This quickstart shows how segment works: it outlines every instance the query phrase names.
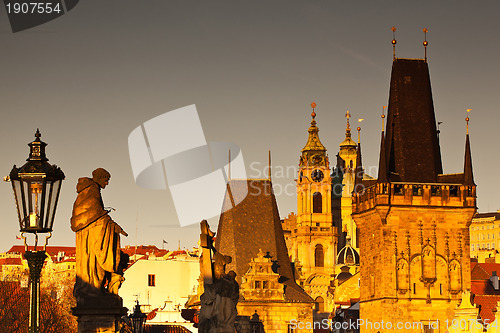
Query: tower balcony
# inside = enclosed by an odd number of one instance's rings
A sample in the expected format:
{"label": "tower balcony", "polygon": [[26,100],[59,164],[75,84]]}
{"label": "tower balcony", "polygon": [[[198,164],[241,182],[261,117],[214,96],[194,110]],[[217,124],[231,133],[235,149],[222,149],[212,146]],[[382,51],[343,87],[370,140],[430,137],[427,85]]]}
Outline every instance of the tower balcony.
{"label": "tower balcony", "polygon": [[421,183],[414,183],[392,182],[390,183],[377,183],[368,187],[357,193],[353,193],[352,202],[353,213],[360,213],[380,205],[393,206],[436,207],[476,208],[476,186],[467,186],[462,184],[444,183],[427,184]]}

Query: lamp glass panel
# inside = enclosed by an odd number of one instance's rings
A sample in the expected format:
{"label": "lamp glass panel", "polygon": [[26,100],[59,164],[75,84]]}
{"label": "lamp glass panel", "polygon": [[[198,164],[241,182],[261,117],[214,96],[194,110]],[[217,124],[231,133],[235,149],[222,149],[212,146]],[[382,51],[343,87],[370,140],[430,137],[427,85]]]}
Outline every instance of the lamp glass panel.
{"label": "lamp glass panel", "polygon": [[53,181],[47,182],[46,191],[47,203],[46,210],[47,222],[46,226],[51,229],[53,225],[55,215],[56,207],[61,186],[62,182],[61,180],[56,180],[58,181]]}
{"label": "lamp glass panel", "polygon": [[52,192],[54,189],[54,182],[48,180],[45,184],[45,202],[44,223],[44,227],[46,227],[50,226],[51,218],[53,214],[53,211]]}
{"label": "lamp glass panel", "polygon": [[23,204],[21,188],[21,182],[18,180],[12,180],[14,190],[14,194],[16,201],[17,210],[18,216],[20,223],[21,229],[24,228],[23,219],[24,219]]}
{"label": "lamp glass panel", "polygon": [[23,188],[23,193],[26,207],[25,205],[23,212],[23,224],[25,228],[26,228],[30,227],[30,214],[32,211],[31,195],[30,184],[29,182],[23,179],[22,178],[21,183],[21,184]]}

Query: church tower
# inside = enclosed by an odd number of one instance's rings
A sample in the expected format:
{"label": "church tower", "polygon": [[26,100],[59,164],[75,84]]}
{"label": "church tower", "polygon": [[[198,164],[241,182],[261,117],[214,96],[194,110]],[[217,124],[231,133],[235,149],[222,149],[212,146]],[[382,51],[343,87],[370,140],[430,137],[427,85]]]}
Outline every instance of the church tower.
{"label": "church tower", "polygon": [[298,262],[297,266],[301,268],[304,289],[317,302],[317,311],[322,312],[331,311],[332,302],[328,300],[328,289],[334,269],[337,243],[337,231],[332,222],[331,197],[332,183],[330,172],[330,167],[326,149],[321,142],[318,134],[319,130],[315,120],[316,114],[314,110],[316,104],[312,103],[312,118],[307,143],[301,152],[297,182],[297,214],[295,227],[291,231],[290,239],[293,245],[292,256],[293,261]]}
{"label": "church tower", "polygon": [[[451,320],[462,292],[470,289],[469,226],[476,209],[476,186],[473,179],[469,138],[466,134],[464,172],[457,174],[443,174],[440,149],[438,140],[427,59],[402,59],[394,57],[392,68],[386,130],[382,132],[378,180],[359,180],[360,186],[355,186],[353,200],[353,217],[360,231],[361,277],[360,317],[365,321],[360,328],[362,332],[392,332],[397,322],[421,324],[405,328],[405,332],[445,332],[446,320]],[[438,322],[439,330],[433,329]]]}
{"label": "church tower", "polygon": [[350,117],[351,116],[348,110],[346,116],[347,120],[347,124],[345,136],[345,140],[340,145],[339,156],[342,160],[343,173],[342,182],[342,187],[334,187],[334,191],[338,191],[341,189],[340,207],[342,226],[342,236],[339,240],[339,248],[343,248],[346,244],[346,239],[348,236],[351,240],[351,246],[358,249],[358,244],[356,224],[355,223],[351,216],[352,212],[352,191],[354,190],[357,154],[357,143],[351,139]]}

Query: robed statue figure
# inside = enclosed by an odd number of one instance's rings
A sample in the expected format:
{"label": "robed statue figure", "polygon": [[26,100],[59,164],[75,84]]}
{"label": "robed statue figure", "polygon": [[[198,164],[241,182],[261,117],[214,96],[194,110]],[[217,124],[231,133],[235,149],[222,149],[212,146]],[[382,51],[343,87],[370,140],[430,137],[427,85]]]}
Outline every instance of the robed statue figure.
{"label": "robed statue figure", "polygon": [[111,176],[109,172],[101,168],[92,171],[92,178],[79,178],[76,188],[78,194],[73,209],[71,220],[71,228],[76,234],[76,281],[73,294],[79,302],[89,296],[101,296],[107,294],[118,294],[118,289],[123,281],[123,269],[127,266],[128,256],[120,251],[120,234],[127,236],[127,234],[118,224],[113,221],[104,207],[100,191],[108,185]]}

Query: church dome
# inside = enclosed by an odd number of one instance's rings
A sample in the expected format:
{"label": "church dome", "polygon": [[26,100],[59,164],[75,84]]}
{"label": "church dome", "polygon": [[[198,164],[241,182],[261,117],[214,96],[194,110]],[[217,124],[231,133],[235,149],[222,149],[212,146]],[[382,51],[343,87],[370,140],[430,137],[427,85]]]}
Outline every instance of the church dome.
{"label": "church dome", "polygon": [[336,280],[337,278],[339,284],[343,283],[345,281],[351,277],[352,277],[352,275],[348,266],[344,266],[342,267],[341,268],[341,272],[336,276]]}
{"label": "church dome", "polygon": [[351,147],[355,148],[357,147],[357,143],[353,141],[350,136],[346,136],[345,140],[339,145],[341,148],[344,147]]}
{"label": "church dome", "polygon": [[337,256],[337,264],[348,265],[359,265],[359,253],[351,246],[350,241],[351,240],[350,236],[346,236],[346,246],[340,250]]}

